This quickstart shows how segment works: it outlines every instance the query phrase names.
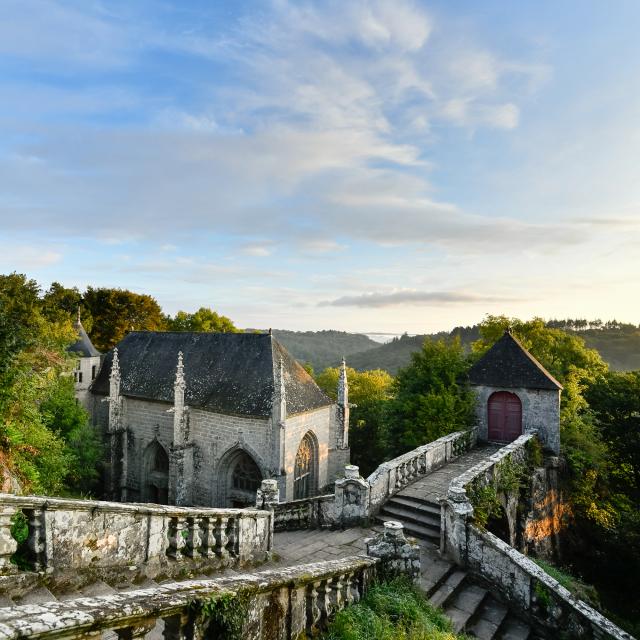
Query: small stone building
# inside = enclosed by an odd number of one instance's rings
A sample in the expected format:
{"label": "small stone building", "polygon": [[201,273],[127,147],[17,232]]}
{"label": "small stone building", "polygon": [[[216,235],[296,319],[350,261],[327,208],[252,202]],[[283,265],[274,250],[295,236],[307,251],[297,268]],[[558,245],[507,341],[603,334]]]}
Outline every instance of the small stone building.
{"label": "small stone building", "polygon": [[545,448],[558,454],[560,447],[560,398],[562,386],[520,343],[510,332],[506,332],[470,370],[469,380],[476,393],[476,412],[480,439],[504,443],[514,441],[519,435],[537,431]]}
{"label": "small stone building", "polygon": [[255,503],[255,495],[262,479],[277,478],[282,501],[313,496],[343,474],[344,466],[349,463],[348,428],[349,411],[346,369],[343,364],[337,404],[327,397],[300,364],[269,334],[131,332],[108,355],[91,389],[94,423],[103,428],[110,444],[110,493],[112,499],[188,505],[240,507]]}
{"label": "small stone building", "polygon": [[102,355],[93,345],[81,322],[80,311],[78,308],[77,320],[74,324],[74,328],[78,336],[77,341],[68,348],[68,351],[77,357],[76,367],[73,372],[75,392],[76,400],[89,411],[91,404],[91,398],[89,392],[90,385],[96,377],[100,369]]}

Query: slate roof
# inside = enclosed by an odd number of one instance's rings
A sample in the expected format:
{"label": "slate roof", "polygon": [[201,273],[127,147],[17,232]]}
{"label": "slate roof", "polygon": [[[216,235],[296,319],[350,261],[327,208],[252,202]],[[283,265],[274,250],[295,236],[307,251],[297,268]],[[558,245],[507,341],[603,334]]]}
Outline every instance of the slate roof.
{"label": "slate roof", "polygon": [[101,355],[99,351],[94,347],[79,318],[78,318],[74,324],[74,328],[78,336],[78,340],[67,349],[70,352],[79,354],[84,357],[93,357]]}
{"label": "slate roof", "polygon": [[541,389],[557,390],[564,388],[522,345],[510,332],[506,332],[469,371],[469,380],[471,384],[495,387]]}
{"label": "slate roof", "polygon": [[[237,333],[151,332],[131,332],[117,345],[121,374],[121,394],[127,396],[173,403],[178,352],[183,352],[186,387],[185,404],[228,415],[271,417],[276,370],[281,356],[283,363],[288,416],[333,404],[304,369],[273,336],[267,334]],[[91,388],[92,393],[108,396],[113,351],[109,351],[98,375]]]}

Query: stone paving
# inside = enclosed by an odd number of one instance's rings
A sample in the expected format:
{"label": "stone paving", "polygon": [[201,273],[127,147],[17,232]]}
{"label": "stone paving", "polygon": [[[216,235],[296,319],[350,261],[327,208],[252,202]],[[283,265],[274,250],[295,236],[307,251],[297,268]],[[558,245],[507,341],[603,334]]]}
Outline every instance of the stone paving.
{"label": "stone paving", "polygon": [[440,498],[446,497],[448,487],[451,481],[488,457],[500,449],[500,445],[489,444],[478,446],[467,453],[449,462],[444,466],[407,486],[395,495],[405,497],[421,499],[438,504]]}

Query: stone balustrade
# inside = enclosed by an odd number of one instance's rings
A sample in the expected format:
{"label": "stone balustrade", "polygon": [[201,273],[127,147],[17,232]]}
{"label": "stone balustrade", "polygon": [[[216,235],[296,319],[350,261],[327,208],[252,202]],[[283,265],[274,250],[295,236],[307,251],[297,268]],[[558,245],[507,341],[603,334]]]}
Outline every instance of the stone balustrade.
{"label": "stone balustrade", "polygon": [[0,637],[7,639],[29,638],[84,638],[111,631],[120,639],[142,638],[151,630],[168,640],[210,637],[241,637],[245,640],[290,640],[317,635],[337,611],[360,600],[375,577],[380,559],[363,556],[354,557],[208,580],[190,580],[114,595],[0,609]]}
{"label": "stone balustrade", "polygon": [[370,487],[369,510],[371,514],[375,513],[384,502],[397,492],[419,478],[443,466],[448,462],[466,452],[475,446],[477,441],[477,427],[468,430],[457,432],[447,435],[382,464],[366,479]]}
{"label": "stone balustrade", "polygon": [[534,626],[542,627],[541,632],[557,633],[561,629],[563,637],[591,640],[633,640],[632,636],[621,629],[597,611],[573,595],[536,564],[505,542],[488,532],[469,524],[467,528],[467,541],[466,566],[485,580],[495,585],[505,597],[525,614]]}
{"label": "stone balustrade", "polygon": [[[215,566],[224,566],[264,560],[272,549],[273,514],[269,511],[254,509],[214,509],[37,497],[0,494],[0,574],[14,573],[18,570],[11,560],[17,550],[23,559],[35,571],[65,571],[107,569],[145,565],[149,570],[188,560]],[[28,537],[19,547],[11,532],[12,525],[18,520],[28,523]]]}
{"label": "stone balustrade", "polygon": [[333,493],[328,495],[319,496],[277,504],[273,505],[274,515],[274,527],[275,531],[310,529],[317,528],[330,527],[336,524],[334,509],[335,497]]}

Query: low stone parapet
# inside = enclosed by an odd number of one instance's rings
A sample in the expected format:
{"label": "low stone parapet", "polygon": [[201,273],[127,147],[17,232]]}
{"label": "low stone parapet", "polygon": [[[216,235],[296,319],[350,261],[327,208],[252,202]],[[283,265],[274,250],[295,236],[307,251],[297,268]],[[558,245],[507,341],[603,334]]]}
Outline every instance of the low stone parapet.
{"label": "low stone parapet", "polygon": [[467,528],[467,545],[466,566],[484,580],[491,583],[526,615],[533,624],[556,634],[562,633],[563,637],[589,640],[596,639],[633,640],[632,636],[621,629],[586,603],[578,599],[535,563],[512,547],[489,532],[481,530],[470,524]]}
{"label": "low stone parapet", "polygon": [[274,531],[296,530],[331,527],[336,525],[335,505],[335,497],[333,493],[327,495],[319,496],[270,505],[274,514]]}
{"label": "low stone parapet", "polygon": [[[23,563],[36,571],[63,571],[111,569],[126,566],[160,566],[189,560],[217,566],[226,566],[264,560],[272,549],[272,512],[255,509],[215,509],[38,497],[0,494],[0,574],[16,573],[17,567],[11,560],[17,550]],[[17,528],[24,530],[28,530],[26,538],[19,547],[15,534]]]}
{"label": "low stone parapet", "polygon": [[375,577],[379,559],[360,556],[210,580],[192,580],[113,595],[0,609],[0,637],[8,639],[19,638],[84,638],[112,631],[122,640],[144,636],[154,629],[168,639],[215,637],[241,637],[247,640],[295,639],[317,635],[337,611],[360,600]]}

